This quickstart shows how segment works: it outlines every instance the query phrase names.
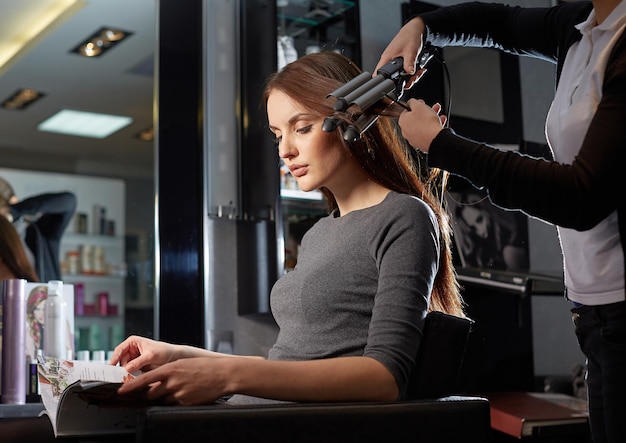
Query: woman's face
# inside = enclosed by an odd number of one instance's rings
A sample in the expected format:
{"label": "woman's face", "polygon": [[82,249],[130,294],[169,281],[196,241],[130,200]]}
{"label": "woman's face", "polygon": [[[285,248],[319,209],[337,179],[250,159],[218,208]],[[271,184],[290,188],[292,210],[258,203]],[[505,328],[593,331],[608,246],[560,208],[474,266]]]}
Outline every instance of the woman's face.
{"label": "woman's face", "polygon": [[470,206],[463,207],[462,216],[468,225],[477,236],[484,239],[488,238],[489,234],[489,230],[490,220],[488,215],[483,210]]}
{"label": "woman's face", "polygon": [[280,91],[274,90],[268,96],[267,107],[269,126],[276,138],[279,154],[302,190],[309,191],[325,187],[335,194],[349,176],[349,169],[354,167],[356,163],[338,139],[335,133],[327,133],[322,130],[323,119],[315,115],[285,94]]}
{"label": "woman's face", "polygon": [[43,299],[36,305],[33,311],[34,317],[36,321],[42,324],[44,323],[45,314],[45,305],[46,301],[47,300]]}

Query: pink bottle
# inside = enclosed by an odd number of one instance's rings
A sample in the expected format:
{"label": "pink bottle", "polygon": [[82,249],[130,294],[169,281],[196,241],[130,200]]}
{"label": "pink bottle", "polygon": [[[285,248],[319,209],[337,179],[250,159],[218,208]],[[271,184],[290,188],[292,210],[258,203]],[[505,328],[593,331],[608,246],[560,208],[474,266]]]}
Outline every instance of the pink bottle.
{"label": "pink bottle", "polygon": [[1,401],[5,404],[26,404],[26,385],[27,365],[25,353],[26,317],[26,280],[20,279],[11,279],[2,281],[2,354]]}

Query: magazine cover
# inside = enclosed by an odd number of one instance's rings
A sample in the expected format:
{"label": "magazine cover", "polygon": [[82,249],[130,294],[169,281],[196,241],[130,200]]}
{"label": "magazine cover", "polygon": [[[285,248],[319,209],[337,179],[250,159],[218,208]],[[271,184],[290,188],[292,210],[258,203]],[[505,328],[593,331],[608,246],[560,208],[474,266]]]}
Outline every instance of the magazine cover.
{"label": "magazine cover", "polygon": [[[28,366],[36,367],[37,358],[39,354],[43,355],[43,348],[45,332],[45,307],[48,291],[47,283],[27,282],[24,286],[25,314],[24,367],[26,372]],[[74,286],[70,284],[63,284],[63,299],[66,305],[65,314],[67,336],[65,341],[67,353],[67,358],[74,358]],[[2,354],[2,346],[3,340],[10,340],[10,337],[4,337],[2,321],[2,294],[0,294],[0,375],[3,369]],[[28,394],[36,394],[36,386],[29,386]],[[30,378],[34,378],[34,374],[26,374]]]}
{"label": "magazine cover", "polygon": [[[43,348],[45,331],[45,308],[48,292],[48,285],[44,283],[27,282],[26,287],[26,348],[25,350],[27,362],[36,362],[38,354],[43,352]],[[74,286],[70,284],[63,284],[63,296],[66,306],[65,316],[67,324],[66,327],[67,335],[66,340],[67,358],[70,359],[74,358]]]}

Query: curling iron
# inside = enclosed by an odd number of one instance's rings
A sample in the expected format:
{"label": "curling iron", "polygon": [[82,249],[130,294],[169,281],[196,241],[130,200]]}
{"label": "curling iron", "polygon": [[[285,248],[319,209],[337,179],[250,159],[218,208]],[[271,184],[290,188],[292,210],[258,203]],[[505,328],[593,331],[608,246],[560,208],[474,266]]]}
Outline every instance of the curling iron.
{"label": "curling iron", "polygon": [[[357,141],[363,133],[373,125],[379,116],[377,114],[367,113],[368,109],[385,98],[397,103],[405,89],[406,81],[412,76],[403,70],[403,58],[399,56],[377,70],[377,76],[373,77],[366,70],[350,81],[330,93],[327,97],[335,97],[336,101],[333,106],[334,112],[333,116],[326,118],[322,126],[323,131],[331,132],[341,125],[344,129],[343,138],[347,141]],[[423,69],[433,56],[432,47],[427,43],[418,57],[417,64],[418,71]],[[342,116],[350,110],[360,115],[353,124],[347,124]]]}

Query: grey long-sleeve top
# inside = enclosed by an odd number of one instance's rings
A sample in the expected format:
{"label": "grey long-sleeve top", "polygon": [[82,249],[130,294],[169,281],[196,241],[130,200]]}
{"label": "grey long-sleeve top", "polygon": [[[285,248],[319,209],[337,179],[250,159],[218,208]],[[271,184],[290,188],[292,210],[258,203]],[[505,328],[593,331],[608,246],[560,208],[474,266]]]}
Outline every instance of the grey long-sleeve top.
{"label": "grey long-sleeve top", "polygon": [[280,329],[277,341],[268,354],[270,360],[307,360],[348,356],[368,356],[381,362],[396,378],[402,397],[405,393],[421,339],[421,333],[438,264],[439,250],[439,230],[434,214],[422,200],[408,195],[390,192],[383,202],[373,207],[351,212],[341,217],[332,214],[318,221],[304,236],[295,269],[284,276],[275,284],[271,294],[272,311]]}

